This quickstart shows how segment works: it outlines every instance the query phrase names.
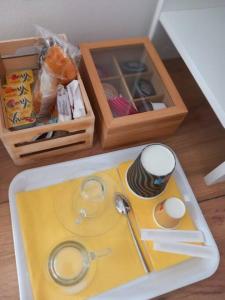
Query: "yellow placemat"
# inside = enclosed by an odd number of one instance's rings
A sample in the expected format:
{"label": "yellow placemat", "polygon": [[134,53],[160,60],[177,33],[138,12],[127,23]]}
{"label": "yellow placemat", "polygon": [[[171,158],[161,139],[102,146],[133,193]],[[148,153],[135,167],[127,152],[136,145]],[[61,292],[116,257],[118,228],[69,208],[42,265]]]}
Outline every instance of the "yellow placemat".
{"label": "yellow placemat", "polygon": [[[176,183],[175,179],[171,177],[165,190],[162,194],[155,198],[147,200],[142,199],[134,194],[130,189],[127,184],[126,180],[126,176],[127,170],[131,163],[132,162],[124,162],[119,167],[119,171],[121,179],[125,188],[125,192],[130,200],[132,207],[134,216],[140,230],[142,228],[155,229],[159,228],[153,219],[153,210],[156,204],[170,197],[177,197],[182,199],[182,196]],[[148,257],[146,257],[152,268],[158,271],[169,267],[182,262],[190,258],[189,256],[177,254],[167,253],[162,252],[153,250],[153,243],[151,240],[146,242],[142,242],[144,250]],[[187,210],[185,215],[179,224],[176,229],[183,230],[195,230],[196,228]]]}
{"label": "yellow placemat", "polygon": [[[61,300],[72,299],[81,300],[105,291],[114,287],[124,284],[145,274],[129,230],[126,217],[121,215],[113,228],[102,236],[81,238],[68,232],[61,224],[57,218],[54,206],[54,201],[60,197],[63,197],[65,205],[70,198],[73,191],[76,180],[72,180],[66,182],[40,189],[31,191],[18,193],[16,198],[18,211],[29,273],[34,299],[39,300]],[[47,262],[48,256],[53,247],[60,242],[71,238],[81,242],[90,250],[98,250],[108,247],[112,249],[112,255],[97,260],[97,268],[94,279],[86,289],[78,294],[74,295],[65,294],[63,290],[59,288],[49,279],[47,269]],[[118,192],[121,190],[118,175],[116,169],[106,171],[117,183]],[[98,173],[99,177],[102,174]]]}

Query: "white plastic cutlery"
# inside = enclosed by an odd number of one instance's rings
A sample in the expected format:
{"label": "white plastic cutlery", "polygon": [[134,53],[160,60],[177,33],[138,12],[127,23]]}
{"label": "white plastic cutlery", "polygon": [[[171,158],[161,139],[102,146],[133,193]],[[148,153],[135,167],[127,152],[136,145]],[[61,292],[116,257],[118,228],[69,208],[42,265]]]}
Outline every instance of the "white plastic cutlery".
{"label": "white plastic cutlery", "polygon": [[141,240],[149,240],[165,242],[200,242],[200,243],[205,241],[204,236],[202,232],[200,231],[181,230],[177,230],[151,229],[141,229]]}
{"label": "white plastic cutlery", "polygon": [[205,246],[189,244],[184,243],[168,242],[154,242],[154,246],[153,249],[158,251],[165,252],[180,254],[191,256],[195,257],[208,258],[212,257],[215,253],[215,248],[210,246]]}

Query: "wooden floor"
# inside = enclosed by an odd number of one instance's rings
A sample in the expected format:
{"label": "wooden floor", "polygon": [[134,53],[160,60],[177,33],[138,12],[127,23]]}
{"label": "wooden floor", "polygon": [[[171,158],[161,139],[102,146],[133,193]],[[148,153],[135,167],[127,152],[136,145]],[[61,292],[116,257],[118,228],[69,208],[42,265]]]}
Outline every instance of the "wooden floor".
{"label": "wooden floor", "polygon": [[[225,160],[225,131],[219,123],[210,107],[182,61],[180,60],[172,60],[166,62],[166,66],[183,98],[185,103],[189,109],[189,113],[184,122],[173,137],[159,140],[169,145],[176,151],[190,183],[215,239],[218,245],[221,256],[221,261],[218,270],[211,278],[165,295],[158,298],[165,300],[185,299],[190,300],[220,300],[225,299],[225,258],[225,182],[209,187],[205,185],[203,178],[206,174],[219,164]],[[19,299],[15,261],[11,229],[10,215],[7,195],[9,184],[13,177],[22,170],[34,166],[17,167],[13,164],[4,148],[0,143],[0,299],[5,300],[14,300]],[[77,154],[73,154],[44,161],[38,162],[36,166],[49,164],[72,159],[80,157],[92,155],[103,152],[98,142],[95,142],[94,148],[86,150]]]}

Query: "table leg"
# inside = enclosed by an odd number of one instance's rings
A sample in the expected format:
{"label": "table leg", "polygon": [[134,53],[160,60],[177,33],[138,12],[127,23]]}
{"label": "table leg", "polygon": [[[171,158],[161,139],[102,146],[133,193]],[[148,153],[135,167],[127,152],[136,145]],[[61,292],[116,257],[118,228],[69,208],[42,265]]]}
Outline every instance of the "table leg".
{"label": "table leg", "polygon": [[205,181],[207,185],[211,185],[220,182],[225,181],[225,162],[224,162],[221,164],[213,170],[207,175],[204,178]]}

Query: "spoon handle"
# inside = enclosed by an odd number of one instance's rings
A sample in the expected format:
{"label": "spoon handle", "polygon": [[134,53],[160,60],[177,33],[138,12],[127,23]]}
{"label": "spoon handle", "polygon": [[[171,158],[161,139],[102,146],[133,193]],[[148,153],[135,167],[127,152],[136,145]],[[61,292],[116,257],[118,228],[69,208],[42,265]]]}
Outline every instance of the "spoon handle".
{"label": "spoon handle", "polygon": [[144,268],[146,273],[149,273],[150,271],[150,270],[148,266],[144,256],[141,248],[137,239],[133,228],[132,225],[129,215],[129,213],[127,213],[126,216],[127,216],[128,224],[130,231],[136,247],[139,254],[139,258],[140,257]]}

